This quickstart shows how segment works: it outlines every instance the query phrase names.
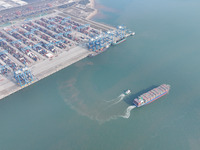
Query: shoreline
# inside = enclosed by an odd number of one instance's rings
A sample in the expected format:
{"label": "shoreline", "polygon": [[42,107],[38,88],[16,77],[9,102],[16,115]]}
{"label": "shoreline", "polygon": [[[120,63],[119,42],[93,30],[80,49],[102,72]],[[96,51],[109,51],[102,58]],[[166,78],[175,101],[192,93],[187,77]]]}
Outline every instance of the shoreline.
{"label": "shoreline", "polygon": [[95,7],[95,0],[90,0],[91,9],[92,7],[94,10],[90,15],[85,18],[89,20],[91,19],[96,15],[98,11]]}

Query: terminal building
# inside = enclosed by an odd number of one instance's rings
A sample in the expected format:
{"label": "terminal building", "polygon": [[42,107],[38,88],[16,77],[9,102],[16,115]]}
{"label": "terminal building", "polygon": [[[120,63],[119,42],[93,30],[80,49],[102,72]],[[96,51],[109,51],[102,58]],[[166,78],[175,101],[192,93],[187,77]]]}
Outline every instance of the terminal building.
{"label": "terminal building", "polygon": [[0,0],[0,11],[3,10],[15,7],[22,6],[28,4],[27,2],[20,0]]}

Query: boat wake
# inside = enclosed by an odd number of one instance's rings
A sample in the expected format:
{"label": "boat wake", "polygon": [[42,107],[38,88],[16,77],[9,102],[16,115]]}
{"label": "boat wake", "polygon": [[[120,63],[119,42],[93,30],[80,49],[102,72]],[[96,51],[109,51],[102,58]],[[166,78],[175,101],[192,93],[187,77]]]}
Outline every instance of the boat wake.
{"label": "boat wake", "polygon": [[129,106],[126,110],[125,115],[123,115],[120,117],[126,118],[126,119],[130,117],[131,110],[135,108],[137,106],[131,105],[133,106]]}
{"label": "boat wake", "polygon": [[113,103],[110,105],[114,105],[117,104],[122,101],[125,97],[125,96],[126,95],[123,94],[119,95],[117,98],[110,100],[104,102]]}
{"label": "boat wake", "polygon": [[131,106],[126,103],[125,103],[124,99],[128,97],[124,95],[126,94],[121,94],[117,97],[113,99],[109,100],[104,100],[96,98],[95,99],[91,97],[83,97],[78,89],[75,86],[76,80],[75,78],[66,82],[61,85],[60,90],[61,95],[65,101],[67,105],[68,105],[74,110],[80,114],[88,117],[91,119],[96,120],[100,123],[101,123],[122,117],[123,118],[129,118],[131,113],[131,110],[135,108],[135,106],[131,105]]}

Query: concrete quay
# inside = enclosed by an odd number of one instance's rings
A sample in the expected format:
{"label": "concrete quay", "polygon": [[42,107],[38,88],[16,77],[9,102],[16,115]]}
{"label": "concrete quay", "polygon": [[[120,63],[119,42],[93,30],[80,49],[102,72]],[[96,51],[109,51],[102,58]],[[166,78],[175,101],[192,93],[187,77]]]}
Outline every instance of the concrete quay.
{"label": "concrete quay", "polygon": [[[38,63],[32,66],[31,69],[34,75],[34,82],[36,82],[58,71],[65,68],[70,65],[83,59],[88,56],[91,52],[88,51],[88,50],[78,46],[74,48],[73,47],[70,51],[66,51],[61,54],[63,55],[59,55],[50,60],[46,60]],[[14,82],[13,83],[14,79],[11,77],[7,77],[0,75],[0,99],[2,99],[22,89],[26,87],[21,87]]]}

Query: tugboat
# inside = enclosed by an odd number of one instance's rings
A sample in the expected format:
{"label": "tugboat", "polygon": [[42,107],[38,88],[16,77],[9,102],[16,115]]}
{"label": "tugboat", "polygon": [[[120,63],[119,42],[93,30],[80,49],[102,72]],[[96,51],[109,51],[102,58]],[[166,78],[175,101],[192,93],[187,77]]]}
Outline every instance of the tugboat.
{"label": "tugboat", "polygon": [[124,93],[126,96],[132,93],[131,92],[129,89],[124,92]]}
{"label": "tugboat", "polygon": [[132,31],[131,36],[134,36],[135,34],[135,32],[133,32]]}

